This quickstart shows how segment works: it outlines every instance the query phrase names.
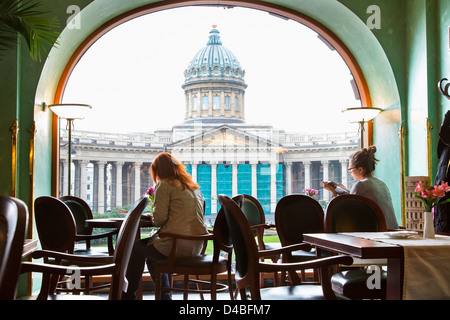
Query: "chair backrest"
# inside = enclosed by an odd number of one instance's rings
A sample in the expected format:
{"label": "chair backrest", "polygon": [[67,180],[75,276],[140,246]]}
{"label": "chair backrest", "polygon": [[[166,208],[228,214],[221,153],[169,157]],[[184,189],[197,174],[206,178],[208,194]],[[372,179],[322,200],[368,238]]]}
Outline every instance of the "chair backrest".
{"label": "chair backrest", "polygon": [[1,196],[0,199],[0,300],[14,300],[16,288],[19,275],[26,230],[28,213],[27,206],[21,200],[13,198]]}
{"label": "chair backrest", "polygon": [[[213,248],[216,250],[222,250],[226,252],[231,253],[233,248],[233,246],[229,229],[225,219],[224,210],[222,206],[219,211],[215,220],[214,227],[214,237],[216,246]],[[231,199],[241,208],[244,197],[243,195],[237,195]]]}
{"label": "chair backrest", "polygon": [[36,226],[42,249],[62,252],[73,253],[75,243],[76,227],[74,218],[68,206],[58,199],[50,196],[43,196],[36,198],[34,206]]}
{"label": "chair backrest", "polygon": [[148,203],[148,196],[143,196],[133,204],[133,205],[129,210],[124,220],[118,233],[117,240],[116,249],[114,252],[114,261],[116,265],[116,273],[113,277],[110,292],[110,299],[115,300],[119,300],[125,287],[125,277],[132,249],[137,238],[139,223],[141,215]]}
{"label": "chair backrest", "polygon": [[68,206],[74,217],[76,225],[76,234],[81,235],[88,235],[92,234],[92,227],[87,227],[85,221],[89,219],[93,219],[93,214],[91,209],[87,203],[82,199],[78,197],[72,196],[65,196],[58,198],[62,201]]}
{"label": "chair backrest", "polygon": [[368,198],[360,195],[349,194],[339,196],[330,201],[325,214],[325,232],[378,232],[387,230],[385,218],[381,209],[375,202]]}
{"label": "chair backrest", "polygon": [[258,256],[257,254],[258,250],[251,227],[246,217],[239,206],[231,199],[225,195],[218,195],[219,201],[223,209],[223,213],[228,227],[236,258],[236,265],[235,278],[237,282],[246,278],[250,278],[255,281],[258,281],[259,275],[254,271]]}
{"label": "chair backrest", "polygon": [[282,246],[290,245],[303,242],[303,233],[317,233],[324,232],[324,212],[320,204],[314,199],[308,196],[299,194],[292,194],[283,197],[277,203],[275,211],[275,223],[278,235]]}
{"label": "chair backrest", "polygon": [[242,194],[243,198],[241,209],[244,214],[249,222],[251,226],[265,223],[265,218],[264,211],[261,204],[260,203],[257,199],[252,196],[246,194]]}

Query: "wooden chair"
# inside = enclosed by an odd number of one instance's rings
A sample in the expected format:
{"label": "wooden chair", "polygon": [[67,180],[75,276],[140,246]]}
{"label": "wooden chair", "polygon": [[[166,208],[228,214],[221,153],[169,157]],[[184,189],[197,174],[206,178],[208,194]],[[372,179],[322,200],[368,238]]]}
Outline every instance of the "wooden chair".
{"label": "wooden chair", "polygon": [[[46,250],[35,251],[32,256],[37,259],[44,257],[67,261],[70,268],[64,266],[45,263],[22,262],[21,273],[30,272],[40,272],[44,275],[71,276],[74,272],[78,272],[80,276],[91,277],[97,275],[111,275],[112,279],[109,294],[109,300],[120,300],[125,287],[126,280],[125,276],[131,253],[138,232],[140,217],[148,202],[148,196],[143,196],[136,202],[128,212],[124,220],[118,233],[116,249],[113,256],[97,257],[91,257]],[[97,296],[62,294],[52,294],[51,287],[43,285],[39,296],[50,300],[95,299],[101,298]],[[90,265],[83,267],[74,267],[80,265]]]}
{"label": "wooden chair", "polygon": [[[155,271],[155,299],[160,299],[163,288],[161,286],[161,275],[166,272],[169,276],[171,287],[163,289],[170,291],[183,292],[185,301],[188,297],[188,293],[200,293],[203,300],[203,293],[211,293],[211,300],[216,300],[217,296],[217,292],[229,291],[231,300],[233,297],[232,274],[231,262],[232,260],[232,245],[227,226],[222,215],[218,215],[214,224],[213,232],[207,235],[191,236],[169,233],[160,233],[159,237],[172,237],[173,243],[171,252],[167,259],[160,260],[153,263]],[[203,252],[198,256],[176,257],[177,239],[195,240],[204,240]],[[174,275],[184,275],[184,288],[176,288],[171,280]],[[227,272],[228,286],[217,282],[217,274]],[[214,249],[213,254],[205,254],[207,242],[213,240]],[[202,281],[197,278],[202,275],[210,276],[210,282]],[[233,198],[240,206],[242,202],[242,196]],[[190,281],[197,284],[197,288],[192,290],[189,286]],[[207,284],[210,286],[209,290],[202,289],[201,284]],[[222,251],[227,253],[227,259],[221,256]],[[196,279],[190,279],[190,275],[196,276]]]}
{"label": "wooden chair", "polygon": [[[94,236],[77,235],[77,229],[74,217],[68,206],[62,200],[49,196],[36,197],[34,208],[35,208],[35,220],[38,235],[42,249],[80,255],[93,256],[108,256],[109,252],[103,252],[99,250],[89,249],[79,249],[75,250],[75,243],[80,240],[90,238],[88,239],[98,238]],[[62,282],[58,287],[59,278],[54,276],[51,280],[44,277],[42,282],[50,282],[53,289],[52,292],[56,290],[61,291],[67,290],[65,289]],[[85,290],[88,292],[93,289],[92,279],[89,276],[85,281]],[[57,259],[56,260],[45,257],[43,262],[59,264],[61,261]],[[101,238],[105,235],[100,235],[97,237]]]}
{"label": "wooden chair", "polygon": [[21,200],[10,197],[0,196],[0,300],[14,300],[17,283],[20,272],[20,267],[27,223],[28,211],[27,207]]}
{"label": "wooden chair", "polygon": [[[331,288],[329,268],[338,264],[351,264],[353,260],[350,256],[337,256],[317,259],[305,262],[284,264],[286,263],[271,263],[261,262],[260,258],[264,256],[271,256],[275,254],[282,254],[294,250],[301,250],[307,247],[305,244],[299,244],[272,250],[259,251],[255,242],[253,232],[248,221],[242,211],[237,204],[225,195],[219,195],[219,201],[223,209],[223,213],[228,226],[236,258],[236,263],[235,280],[237,288],[240,290],[241,298],[246,300],[247,296],[246,288],[249,288],[251,299],[259,300],[262,299],[280,299],[284,300],[297,299],[335,299],[338,297]],[[290,286],[280,286],[260,289],[259,274],[262,272],[273,272],[299,270],[317,268],[320,270],[320,276],[321,284],[305,284]]]}
{"label": "wooden chair", "polygon": [[76,226],[76,236],[75,243],[82,242],[86,242],[86,250],[89,250],[91,247],[91,240],[98,239],[107,238],[108,250],[109,255],[112,255],[114,251],[113,244],[113,236],[118,234],[118,229],[99,234],[92,235],[93,228],[86,226],[85,220],[90,219],[94,219],[93,214],[91,209],[87,203],[82,199],[78,197],[72,196],[65,196],[58,198],[62,201],[68,206],[74,218]]}
{"label": "wooden chair", "polygon": [[[282,246],[287,246],[303,242],[303,233],[319,233],[324,232],[324,213],[320,204],[315,200],[309,196],[298,194],[292,194],[283,197],[278,202],[275,211],[275,222],[277,232]],[[283,255],[283,262],[291,263],[308,261],[316,258],[316,252],[312,251],[310,246],[307,250],[295,251]],[[297,273],[290,272],[289,278],[298,277]],[[302,281],[305,281],[305,272],[302,270]],[[313,279],[317,280],[316,274]]]}
{"label": "wooden chair", "polygon": [[[339,196],[333,199],[328,205],[325,216],[325,232],[379,232],[388,231],[383,213],[379,206],[375,202],[368,198],[360,195],[349,194]],[[387,271],[381,270],[381,289],[369,289],[367,286],[367,279],[371,274],[364,268],[359,268],[339,272],[332,276],[332,286],[335,291],[351,299],[386,299],[386,291]],[[371,265],[378,265],[384,262],[363,260],[354,262],[356,266]]]}
{"label": "wooden chair", "polygon": [[[241,208],[245,216],[249,222],[257,240],[259,250],[271,250],[276,248],[276,246],[269,244],[264,243],[263,239],[265,230],[276,227],[274,224],[267,224],[265,218],[265,214],[261,204],[257,199],[252,196],[243,193],[243,200]],[[281,257],[280,255],[275,255],[271,257],[265,257],[273,261],[274,263],[278,261]],[[274,273],[274,284],[275,286],[279,284],[278,277],[278,273]],[[264,282],[264,276],[263,272],[260,276],[261,286],[263,286]]]}

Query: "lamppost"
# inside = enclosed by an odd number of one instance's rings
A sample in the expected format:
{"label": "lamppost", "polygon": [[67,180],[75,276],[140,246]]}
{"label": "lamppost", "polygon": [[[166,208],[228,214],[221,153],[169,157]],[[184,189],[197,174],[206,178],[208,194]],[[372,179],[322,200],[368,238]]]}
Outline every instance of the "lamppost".
{"label": "lamppost", "polygon": [[74,120],[79,119],[79,120],[84,119],[86,115],[92,108],[90,105],[82,104],[53,104],[48,106],[58,117],[60,119],[67,119],[68,139],[68,195],[71,195],[71,153],[72,143],[71,139],[73,123]]}
{"label": "lamppost", "polygon": [[348,122],[355,123],[359,123],[360,141],[360,149],[364,147],[364,124],[370,121],[376,117],[382,110],[381,108],[371,107],[357,107],[353,108],[348,108],[341,111],[346,115]]}

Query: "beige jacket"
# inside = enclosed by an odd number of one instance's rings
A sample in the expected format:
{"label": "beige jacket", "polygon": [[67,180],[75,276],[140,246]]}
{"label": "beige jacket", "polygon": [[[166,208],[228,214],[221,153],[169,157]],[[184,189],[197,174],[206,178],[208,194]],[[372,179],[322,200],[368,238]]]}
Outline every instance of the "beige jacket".
{"label": "beige jacket", "polygon": [[[168,232],[189,235],[198,235],[207,234],[208,232],[204,224],[203,215],[203,196],[199,189],[193,192],[187,189],[183,190],[179,187],[174,186],[170,183],[164,180],[157,183],[155,187],[155,197],[152,221],[154,226],[160,227],[159,232]],[[202,241],[177,240],[177,256],[199,255],[202,245]],[[153,244],[158,251],[167,256],[170,252],[172,247],[172,242],[171,238],[159,238],[158,233],[149,239],[149,244]]]}

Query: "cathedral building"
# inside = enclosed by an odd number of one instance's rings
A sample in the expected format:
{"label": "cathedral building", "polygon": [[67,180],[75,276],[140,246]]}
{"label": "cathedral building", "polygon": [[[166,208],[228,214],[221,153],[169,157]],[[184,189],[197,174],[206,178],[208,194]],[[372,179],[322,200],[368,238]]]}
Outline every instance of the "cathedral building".
{"label": "cathedral building", "polygon": [[[243,193],[252,195],[259,200],[267,214],[273,213],[278,200],[285,195],[293,193],[302,193],[304,188],[312,188],[320,191],[317,198],[324,206],[331,196],[322,190],[322,181],[331,180],[351,186],[352,182],[347,170],[349,156],[359,148],[359,132],[311,134],[288,133],[281,128],[255,124],[245,117],[245,72],[236,56],[222,44],[218,30],[213,26],[206,44],[192,59],[184,72],[185,81],[181,86],[185,94],[185,107],[179,111],[185,113],[185,121],[168,129],[147,133],[120,134],[103,132],[73,131],[72,170],[72,194],[87,199],[94,212],[105,212],[117,207],[128,206],[144,193],[152,182],[149,172],[150,164],[160,152],[170,152],[184,163],[187,170],[198,183],[206,200],[206,215],[215,215],[219,209],[218,194],[234,195]],[[61,194],[66,194],[68,172],[67,155],[67,132],[62,131],[61,139],[60,172]]]}

